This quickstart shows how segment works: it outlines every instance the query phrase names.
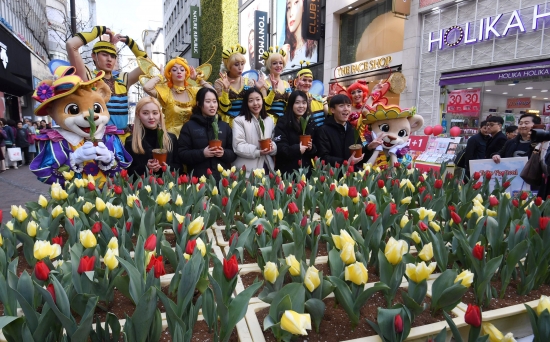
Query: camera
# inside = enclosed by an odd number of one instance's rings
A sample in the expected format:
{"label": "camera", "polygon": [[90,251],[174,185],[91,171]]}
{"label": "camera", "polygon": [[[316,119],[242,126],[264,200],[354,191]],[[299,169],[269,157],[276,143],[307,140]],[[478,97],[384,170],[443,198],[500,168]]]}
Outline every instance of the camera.
{"label": "camera", "polygon": [[536,143],[544,142],[546,141],[550,141],[550,132],[547,131],[543,129],[532,129],[531,132],[530,138],[531,142]]}

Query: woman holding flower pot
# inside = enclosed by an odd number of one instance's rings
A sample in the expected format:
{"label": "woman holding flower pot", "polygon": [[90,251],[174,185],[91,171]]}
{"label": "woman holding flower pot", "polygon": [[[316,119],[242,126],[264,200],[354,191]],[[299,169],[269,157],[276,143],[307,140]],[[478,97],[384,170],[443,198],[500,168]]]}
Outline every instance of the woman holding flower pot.
{"label": "woman holding flower pot", "polygon": [[[177,139],[175,135],[167,132],[160,104],[157,100],[152,97],[143,97],[136,105],[136,114],[134,120],[134,126],[132,134],[125,140],[125,148],[132,157],[133,161],[128,170],[129,174],[147,175],[148,170],[156,173],[160,172],[163,166],[169,166],[172,171],[179,170],[181,166],[177,159]],[[161,146],[166,152],[166,162],[161,162],[153,157],[153,150],[159,149]]]}
{"label": "woman holding flower pot", "polygon": [[[197,177],[207,176],[209,170],[217,181],[221,180],[217,165],[219,164],[225,169],[230,168],[232,162],[236,160],[236,155],[233,150],[232,145],[232,131],[228,124],[218,119],[217,113],[218,109],[218,97],[214,89],[208,88],[201,88],[197,93],[196,103],[197,103],[189,120],[182,128],[178,140],[178,154],[181,162],[187,166],[187,172],[193,171],[193,175]],[[216,140],[219,146],[209,146]]]}
{"label": "woman holding flower pot", "polygon": [[314,134],[316,127],[315,121],[309,119],[311,115],[307,94],[302,91],[298,90],[291,93],[284,116],[278,122],[275,128],[275,140],[277,145],[278,151],[275,168],[283,173],[291,173],[300,168],[310,167],[308,175],[311,173],[311,159],[315,157],[317,151],[311,138]]}
{"label": "woman holding flower pot", "polygon": [[233,120],[233,148],[237,156],[234,165],[238,168],[246,167],[246,176],[248,177],[251,171],[258,169],[263,169],[268,173],[274,171],[274,163],[272,157],[277,154],[277,145],[271,140],[275,126],[271,117],[267,114],[264,101],[260,90],[255,87],[251,87],[245,93],[243,99],[243,106],[238,117]]}

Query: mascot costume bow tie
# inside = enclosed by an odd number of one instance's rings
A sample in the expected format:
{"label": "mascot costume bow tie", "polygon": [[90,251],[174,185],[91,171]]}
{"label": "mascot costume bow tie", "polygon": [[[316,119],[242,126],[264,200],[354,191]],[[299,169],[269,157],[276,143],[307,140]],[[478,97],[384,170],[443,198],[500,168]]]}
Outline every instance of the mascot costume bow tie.
{"label": "mascot costume bow tie", "polygon": [[[65,180],[64,173],[79,178],[93,177],[96,184],[103,185],[107,177],[111,177],[122,169],[128,167],[132,161],[130,156],[125,150],[117,136],[110,134],[116,132],[116,127],[107,125],[110,117],[106,104],[109,100],[111,95],[110,89],[101,80],[105,74],[101,71],[92,80],[84,81],[75,74],[75,68],[71,66],[59,66],[54,73],[54,80],[45,80],[40,83],[32,98],[41,103],[35,110],[36,116],[44,116],[49,115],[57,126],[53,129],[41,131],[38,137],[39,143],[39,153],[30,166],[31,171],[36,174],[40,181],[51,184],[57,182],[64,185]],[[93,115],[93,119],[88,117]]]}

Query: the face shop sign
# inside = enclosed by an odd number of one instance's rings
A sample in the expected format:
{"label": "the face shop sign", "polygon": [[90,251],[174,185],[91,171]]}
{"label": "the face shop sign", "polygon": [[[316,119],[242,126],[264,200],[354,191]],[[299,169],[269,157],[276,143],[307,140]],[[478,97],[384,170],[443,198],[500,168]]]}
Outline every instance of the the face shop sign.
{"label": "the face shop sign", "polygon": [[[546,13],[542,13],[538,10],[540,5],[535,5],[533,9],[532,18],[527,19],[523,19],[520,10],[514,10],[509,16],[501,14],[480,19],[477,34],[474,33],[473,24],[469,22],[460,26],[455,25],[445,29],[429,33],[428,42],[428,51],[431,52],[435,49],[441,50],[447,47],[455,47],[460,45],[471,44],[483,41],[491,40],[493,36],[498,38],[505,37],[511,32],[515,33],[515,29],[521,33],[536,31],[545,18],[550,18],[550,12]],[[496,28],[497,24],[507,19],[507,24],[500,33]],[[523,10],[527,18],[527,10]]]}

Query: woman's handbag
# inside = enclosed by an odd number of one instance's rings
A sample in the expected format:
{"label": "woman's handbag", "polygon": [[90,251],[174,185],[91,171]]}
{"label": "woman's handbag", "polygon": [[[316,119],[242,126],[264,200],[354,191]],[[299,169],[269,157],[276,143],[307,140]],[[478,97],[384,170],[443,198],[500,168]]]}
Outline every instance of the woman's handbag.
{"label": "woman's handbag", "polygon": [[534,148],[531,156],[525,165],[520,175],[521,178],[528,184],[532,186],[539,186],[542,184],[543,178],[542,176],[543,172],[540,161],[540,144]]}

